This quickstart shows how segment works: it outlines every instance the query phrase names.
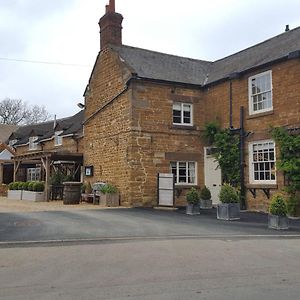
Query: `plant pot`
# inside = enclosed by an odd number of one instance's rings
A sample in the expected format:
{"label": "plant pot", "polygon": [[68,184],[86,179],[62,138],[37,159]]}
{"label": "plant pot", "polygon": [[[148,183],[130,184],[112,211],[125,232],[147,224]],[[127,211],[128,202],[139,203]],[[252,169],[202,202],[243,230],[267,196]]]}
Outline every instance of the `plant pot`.
{"label": "plant pot", "polygon": [[15,200],[22,200],[22,192],[24,191],[20,190],[8,190],[8,199]]}
{"label": "plant pot", "polygon": [[211,199],[207,200],[200,199],[200,208],[203,209],[211,209],[212,207],[212,201]]}
{"label": "plant pot", "polygon": [[194,204],[188,203],[186,207],[186,214],[189,215],[199,215],[200,213],[200,204],[198,203],[199,204]]}
{"label": "plant pot", "polygon": [[238,203],[222,203],[217,205],[217,219],[222,220],[236,220],[240,219],[240,204]]}
{"label": "plant pot", "polygon": [[79,182],[64,182],[63,200],[63,204],[67,205],[78,204],[80,203],[81,195],[81,183]]}
{"label": "plant pot", "polygon": [[28,201],[39,202],[45,201],[45,193],[43,192],[27,191],[23,191],[22,196],[22,200]]}
{"label": "plant pot", "polygon": [[112,207],[116,207],[120,205],[119,200],[119,193],[110,194],[106,193],[106,194],[100,192],[100,196],[99,205],[104,206]]}
{"label": "plant pot", "polygon": [[269,214],[268,217],[268,228],[280,230],[284,230],[289,228],[289,221],[287,217],[285,216],[280,216]]}

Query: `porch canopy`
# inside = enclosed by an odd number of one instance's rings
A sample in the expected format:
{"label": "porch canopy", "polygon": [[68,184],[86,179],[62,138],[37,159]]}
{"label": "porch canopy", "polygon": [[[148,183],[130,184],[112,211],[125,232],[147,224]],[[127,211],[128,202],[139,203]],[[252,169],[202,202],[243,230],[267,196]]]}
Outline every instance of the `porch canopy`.
{"label": "porch canopy", "polygon": [[47,201],[49,200],[50,190],[50,171],[52,166],[57,162],[62,162],[64,163],[71,162],[75,163],[76,167],[75,174],[79,171],[83,163],[83,153],[59,152],[42,152],[38,152],[28,153],[20,155],[17,155],[12,158],[14,164],[13,181],[16,181],[16,178],[19,167],[23,164],[41,164],[45,172],[45,197]]}

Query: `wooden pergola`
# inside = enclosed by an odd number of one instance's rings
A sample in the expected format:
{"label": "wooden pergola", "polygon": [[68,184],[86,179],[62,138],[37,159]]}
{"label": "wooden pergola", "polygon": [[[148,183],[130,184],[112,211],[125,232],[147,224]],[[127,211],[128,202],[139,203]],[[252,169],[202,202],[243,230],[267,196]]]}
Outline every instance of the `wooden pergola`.
{"label": "wooden pergola", "polygon": [[14,156],[12,160],[14,164],[13,181],[16,181],[17,172],[22,164],[41,164],[45,171],[45,198],[48,202],[50,193],[50,176],[51,166],[55,161],[72,162],[76,163],[76,170],[75,172],[76,174],[82,165],[83,161],[83,153],[59,152],[46,152],[38,152],[30,153],[19,155]]}

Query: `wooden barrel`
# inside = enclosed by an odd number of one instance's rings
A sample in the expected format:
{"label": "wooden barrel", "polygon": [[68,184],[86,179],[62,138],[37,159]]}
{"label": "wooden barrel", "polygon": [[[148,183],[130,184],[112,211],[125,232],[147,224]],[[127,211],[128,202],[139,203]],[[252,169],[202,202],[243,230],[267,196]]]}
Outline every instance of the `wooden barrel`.
{"label": "wooden barrel", "polygon": [[67,205],[74,204],[78,204],[80,203],[81,193],[81,183],[79,182],[64,182],[63,203]]}

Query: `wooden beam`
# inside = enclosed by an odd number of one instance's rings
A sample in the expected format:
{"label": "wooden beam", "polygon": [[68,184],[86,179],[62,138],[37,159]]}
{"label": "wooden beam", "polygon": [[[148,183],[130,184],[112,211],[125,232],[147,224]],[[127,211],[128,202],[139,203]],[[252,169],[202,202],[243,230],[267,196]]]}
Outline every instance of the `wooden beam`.
{"label": "wooden beam", "polygon": [[0,184],[4,183],[3,182],[3,163],[0,162]]}
{"label": "wooden beam", "polygon": [[46,173],[45,184],[45,195],[46,201],[49,201],[50,191],[50,168],[49,157],[46,157],[45,168]]}

